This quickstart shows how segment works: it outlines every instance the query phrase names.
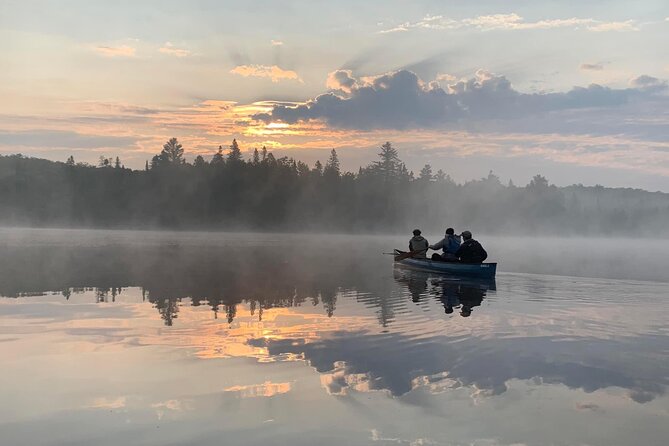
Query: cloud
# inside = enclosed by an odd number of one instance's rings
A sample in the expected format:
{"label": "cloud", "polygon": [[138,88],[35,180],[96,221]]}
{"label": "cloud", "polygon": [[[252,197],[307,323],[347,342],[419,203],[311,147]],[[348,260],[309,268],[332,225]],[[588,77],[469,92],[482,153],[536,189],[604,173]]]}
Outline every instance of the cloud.
{"label": "cloud", "polygon": [[125,147],[136,142],[135,138],[127,137],[96,135],[83,134],[72,131],[42,130],[31,130],[29,131],[7,132],[0,132],[0,145],[53,148],[51,147],[68,148],[94,148],[117,147]]}
{"label": "cloud", "polygon": [[600,71],[604,69],[604,67],[602,63],[584,63],[580,65],[580,69],[586,71]]}
{"label": "cloud", "polygon": [[271,41],[271,45],[274,46],[280,46],[284,45],[284,42],[279,40],[276,40],[272,39]]}
{"label": "cloud", "polygon": [[93,47],[93,50],[102,55],[108,57],[136,57],[136,48],[125,45],[119,46],[99,46]]}
{"label": "cloud", "polygon": [[295,80],[301,82],[303,82],[296,72],[291,70],[285,70],[275,65],[270,66],[260,65],[240,65],[230,70],[230,73],[240,75],[246,77],[255,77],[270,78],[272,82],[276,83],[282,80]]}
{"label": "cloud", "polygon": [[630,85],[634,88],[644,91],[650,92],[654,92],[663,90],[667,88],[667,82],[651,76],[647,75],[642,75],[637,77],[630,80]]}
{"label": "cloud", "polygon": [[595,32],[618,31],[638,31],[639,29],[636,24],[634,20],[628,20],[623,22],[609,22],[599,23],[591,25],[588,29]]}
{"label": "cloud", "polygon": [[168,41],[163,47],[159,48],[159,52],[170,55],[178,57],[186,57],[192,54],[189,50],[184,49],[175,47],[172,43]]}
{"label": "cloud", "polygon": [[499,30],[523,30],[564,28],[583,29],[594,32],[613,31],[638,31],[636,23],[632,20],[613,22],[604,22],[590,18],[579,18],[575,17],[563,19],[547,19],[535,21],[527,21],[515,12],[507,14],[499,14],[485,15],[457,20],[439,15],[435,16],[427,15],[421,20],[413,22],[406,22],[378,32],[381,34],[403,32],[413,29],[447,30],[462,29],[476,29],[484,31]]}
{"label": "cloud", "polygon": [[336,71],[329,73],[326,82],[326,87],[332,90],[338,90],[342,91],[346,93],[351,93],[352,89],[357,85],[357,80],[353,76],[351,70],[336,70]]}
{"label": "cloud", "polygon": [[[585,87],[576,87],[564,93],[523,93],[514,89],[506,77],[479,69],[473,77],[448,84],[445,88],[436,82],[425,83],[413,72],[403,70],[367,78],[353,78],[351,71],[339,70],[328,75],[327,85],[332,91],[321,95],[305,103],[294,105],[275,104],[269,112],[255,114],[252,118],[265,122],[280,121],[292,124],[301,121],[322,120],[331,127],[362,130],[442,127],[487,120],[505,120],[528,117],[543,113],[564,110],[619,106],[625,104],[632,98],[651,94],[666,88],[666,83],[650,76],[641,76],[632,81],[630,89],[614,89],[596,84]],[[439,79],[449,79],[443,76]]]}

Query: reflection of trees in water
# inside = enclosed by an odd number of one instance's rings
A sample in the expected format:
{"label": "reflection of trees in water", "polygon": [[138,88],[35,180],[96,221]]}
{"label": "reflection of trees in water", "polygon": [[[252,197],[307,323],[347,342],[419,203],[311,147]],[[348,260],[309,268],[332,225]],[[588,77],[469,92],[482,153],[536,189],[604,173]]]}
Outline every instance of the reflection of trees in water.
{"label": "reflection of trees in water", "polygon": [[229,281],[217,285],[219,287],[204,289],[201,282],[192,285],[198,288],[191,289],[187,283],[182,285],[179,289],[167,289],[163,287],[153,287],[149,285],[143,288],[149,302],[156,307],[167,325],[172,325],[172,321],[176,318],[180,306],[184,299],[189,299],[192,306],[198,307],[204,305],[210,306],[215,318],[218,319],[220,313],[224,313],[228,323],[232,323],[237,315],[238,305],[247,305],[252,316],[256,316],[260,322],[265,311],[274,308],[286,308],[300,306],[309,302],[314,306],[322,305],[326,314],[330,317],[334,315],[338,291],[338,287],[319,287],[315,283],[303,289],[295,288],[290,277],[284,277],[285,283],[280,283],[274,277],[242,284],[236,281]]}
{"label": "reflection of trees in water", "polygon": [[327,316],[334,315],[338,294],[342,286],[352,287],[364,280],[362,270],[345,257],[329,257],[321,255],[317,250],[305,247],[304,251],[284,252],[285,247],[201,246],[183,246],[172,244],[144,247],[129,244],[117,246],[97,246],[73,247],[65,245],[16,248],[0,259],[0,296],[21,297],[46,294],[51,290],[59,290],[68,301],[74,293],[92,292],[97,303],[114,302],[124,288],[138,286],[142,287],[142,298],[149,301],[159,312],[166,324],[171,325],[178,314],[183,301],[188,299],[194,307],[205,305],[210,306],[215,318],[222,316],[230,323],[236,318],[239,304],[248,305],[252,314],[261,320],[265,311],[272,308],[291,307],[309,304],[322,307]]}
{"label": "reflection of trees in water", "polygon": [[[19,297],[34,294],[44,294],[46,290],[60,290],[66,299],[79,292],[93,292],[97,302],[114,302],[125,287],[142,287],[142,297],[157,309],[165,323],[169,325],[177,318],[180,306],[187,302],[196,307],[205,305],[210,307],[215,318],[223,317],[230,323],[236,319],[240,305],[246,305],[260,321],[268,309],[309,305],[322,307],[325,314],[332,317],[337,309],[337,299],[343,293],[376,312],[380,324],[387,327],[406,305],[406,297],[387,276],[387,266],[379,267],[377,262],[369,262],[368,246],[348,245],[324,240],[293,237],[292,244],[282,240],[273,245],[253,244],[253,239],[248,236],[236,244],[233,237],[227,246],[187,245],[165,243],[149,246],[131,244],[82,246],[56,245],[14,248],[0,258],[0,295]],[[417,276],[409,278],[409,290],[413,300],[420,300],[427,284]]]}

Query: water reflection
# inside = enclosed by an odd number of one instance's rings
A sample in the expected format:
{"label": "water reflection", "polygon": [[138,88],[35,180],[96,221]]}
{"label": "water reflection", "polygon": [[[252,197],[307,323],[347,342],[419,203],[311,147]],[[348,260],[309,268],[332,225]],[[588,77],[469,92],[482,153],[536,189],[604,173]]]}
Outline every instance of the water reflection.
{"label": "water reflection", "polygon": [[474,307],[480,306],[488,291],[496,291],[496,284],[494,279],[484,279],[468,278],[418,271],[411,269],[396,266],[394,270],[394,277],[397,282],[406,286],[412,301],[418,304],[424,298],[428,296],[436,298],[443,306],[446,314],[452,314],[455,308],[460,310],[459,314],[463,317],[470,317]]}
{"label": "water reflection", "polygon": [[[524,441],[497,422],[500,406],[512,417],[541,423],[550,407],[554,419],[576,418],[596,421],[603,412],[619,421],[634,418],[642,406],[647,419],[664,416],[669,408],[669,369],[666,284],[501,274],[497,283],[402,269],[379,261],[383,245],[302,240],[306,249],[295,253],[295,240],[240,237],[220,243],[118,243],[52,244],[3,248],[0,263],[0,319],[0,356],[7,380],[0,384],[0,393],[8,403],[0,407],[0,418],[23,421],[24,426],[0,424],[8,444],[18,444],[11,433],[27,438],[37,419],[59,425],[103,409],[122,412],[132,424],[155,414],[162,422],[179,420],[187,444],[189,428],[214,444],[221,439],[194,420],[236,418],[230,430],[244,424],[250,445],[268,437],[274,419],[298,433],[307,428],[339,431],[338,440],[323,444],[378,443],[382,439],[408,438],[416,444],[426,431],[434,444],[471,444],[472,430],[460,434],[453,425],[440,431],[444,419],[456,419],[462,412],[461,425],[480,418],[488,421],[475,427],[477,438],[501,438],[500,444]],[[382,428],[374,441],[351,428],[364,419],[361,429]],[[662,428],[651,426],[643,437],[648,445],[661,436]],[[329,415],[333,399],[343,408],[336,422]],[[117,392],[100,393],[100,380]],[[296,436],[286,436],[285,443],[296,444]],[[396,433],[405,416],[406,431]],[[303,409],[303,418],[288,418]],[[85,428],[72,422],[74,433]],[[424,432],[415,430],[425,420]],[[333,425],[318,424],[319,417]],[[561,436],[549,440],[559,445]],[[602,440],[591,444],[616,444]]]}

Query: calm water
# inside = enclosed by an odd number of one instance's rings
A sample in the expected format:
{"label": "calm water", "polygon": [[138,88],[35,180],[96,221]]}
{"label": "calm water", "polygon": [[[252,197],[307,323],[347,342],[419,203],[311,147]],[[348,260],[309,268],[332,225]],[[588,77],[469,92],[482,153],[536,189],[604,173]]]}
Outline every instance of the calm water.
{"label": "calm water", "polygon": [[500,266],[496,282],[463,280],[393,268],[391,257],[380,254],[405,245],[405,238],[135,232],[3,230],[0,238],[0,445],[316,445],[666,445],[669,438],[669,243],[652,241],[479,238]]}

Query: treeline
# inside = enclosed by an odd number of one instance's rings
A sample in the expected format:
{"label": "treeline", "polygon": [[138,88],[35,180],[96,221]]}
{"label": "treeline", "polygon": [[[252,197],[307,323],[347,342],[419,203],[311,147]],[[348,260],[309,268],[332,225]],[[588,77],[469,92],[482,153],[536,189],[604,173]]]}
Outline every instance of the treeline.
{"label": "treeline", "polygon": [[311,166],[292,158],[275,156],[264,148],[254,150],[249,159],[244,159],[236,140],[225,151],[221,146],[208,161],[199,155],[190,163],[186,161],[183,147],[173,137],[143,170],[126,169],[120,160],[102,157],[98,166],[78,163],[71,156],[65,163],[25,157],[21,155],[0,156],[0,223],[4,225],[235,230],[370,232],[407,232],[415,227],[440,232],[448,225],[460,230],[467,228],[477,233],[501,233],[593,235],[669,235],[669,194],[631,189],[616,189],[578,185],[560,188],[550,184],[543,176],[537,175],[524,187],[503,183],[492,172],[484,178],[457,185],[444,171],[434,172],[428,164],[417,174],[408,170],[391,143],[381,145],[378,160],[354,172],[342,172],[336,151],[332,149],[329,159]]}

